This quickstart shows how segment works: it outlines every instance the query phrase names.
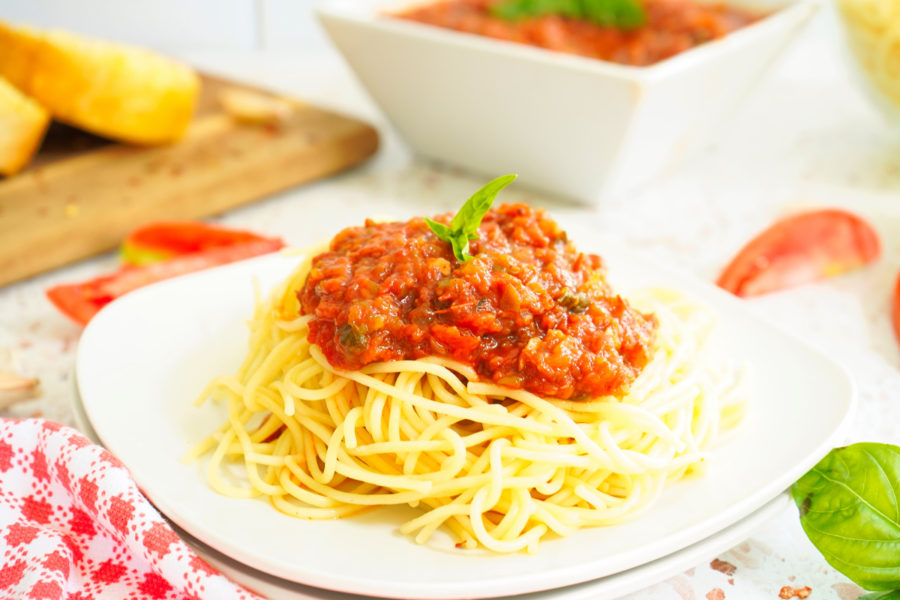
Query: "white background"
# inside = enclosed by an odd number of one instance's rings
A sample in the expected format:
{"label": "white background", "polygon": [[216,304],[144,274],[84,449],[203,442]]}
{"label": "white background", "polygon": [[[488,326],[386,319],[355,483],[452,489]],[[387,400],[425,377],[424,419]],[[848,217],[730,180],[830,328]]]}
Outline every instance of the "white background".
{"label": "white background", "polygon": [[145,0],[133,1],[111,0],[0,0],[0,18],[18,24],[59,27],[116,40],[132,42],[171,52],[201,50],[279,50],[308,48],[322,42],[325,38],[312,16],[313,0]]}

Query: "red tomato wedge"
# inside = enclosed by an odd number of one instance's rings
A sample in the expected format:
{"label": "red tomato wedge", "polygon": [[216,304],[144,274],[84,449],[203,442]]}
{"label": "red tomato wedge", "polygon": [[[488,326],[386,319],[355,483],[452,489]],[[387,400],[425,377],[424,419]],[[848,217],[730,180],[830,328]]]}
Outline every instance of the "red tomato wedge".
{"label": "red tomato wedge", "polygon": [[900,274],[898,274],[898,278],[895,286],[892,304],[892,322],[896,338],[900,343]]}
{"label": "red tomato wedge", "polygon": [[196,221],[171,221],[152,223],[134,230],[125,239],[121,247],[121,258],[126,264],[141,265],[166,259],[185,254],[205,251],[210,249],[269,239],[251,232],[226,228]]}
{"label": "red tomato wedge", "polygon": [[101,308],[113,300],[131,291],[149,284],[173,277],[276,251],[283,247],[281,240],[264,238],[228,246],[224,246],[187,254],[166,260],[141,266],[126,266],[112,274],[103,276],[81,283],[58,285],[47,290],[46,295],[58,309],[79,324],[86,325]]}
{"label": "red tomato wedge", "polygon": [[750,241],[723,271],[717,282],[720,287],[742,297],[762,294],[818,280],[845,272],[876,260],[881,253],[878,235],[870,225],[854,214],[839,209],[825,209],[794,215],[779,221]]}

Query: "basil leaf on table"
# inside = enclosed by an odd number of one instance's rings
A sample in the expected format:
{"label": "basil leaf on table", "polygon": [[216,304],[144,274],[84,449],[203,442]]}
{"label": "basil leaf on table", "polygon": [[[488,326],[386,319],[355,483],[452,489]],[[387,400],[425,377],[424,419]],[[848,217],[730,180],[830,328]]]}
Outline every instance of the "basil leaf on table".
{"label": "basil leaf on table", "polygon": [[524,18],[554,15],[589,21],[598,25],[627,29],[639,27],[646,22],[646,12],[640,0],[504,0],[492,6],[490,10],[493,15],[508,20],[516,20]]}
{"label": "basil leaf on table", "polygon": [[874,592],[866,594],[857,598],[857,600],[900,600],[900,590],[892,590],[894,591],[882,592]]}
{"label": "basil leaf on table", "polygon": [[[800,511],[801,524],[810,540],[834,568],[865,589],[879,591],[900,590],[900,447],[876,443],[858,443],[850,446],[834,449],[811,470],[797,481],[792,488],[792,496]],[[900,593],[872,597],[887,600],[900,599]]]}
{"label": "basil leaf on table", "polygon": [[451,244],[455,256],[461,263],[473,258],[468,253],[468,241],[478,239],[477,230],[483,218],[492,205],[497,193],[516,179],[516,175],[507,175],[496,178],[474,193],[463,205],[452,219],[449,226],[439,223],[427,218],[425,220],[431,230],[436,234],[438,238]]}

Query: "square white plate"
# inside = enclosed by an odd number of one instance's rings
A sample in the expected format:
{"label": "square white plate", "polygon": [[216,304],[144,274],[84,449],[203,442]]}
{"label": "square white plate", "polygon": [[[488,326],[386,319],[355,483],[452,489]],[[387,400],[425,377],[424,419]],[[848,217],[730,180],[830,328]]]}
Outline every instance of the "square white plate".
{"label": "square white plate", "polygon": [[87,415],[104,444],[131,470],[139,486],[164,514],[199,540],[249,566],[288,580],[331,590],[399,598],[475,598],[517,594],[564,586],[616,573],[663,557],[719,532],[767,503],[818,461],[837,440],[855,402],[854,385],[841,367],[748,311],[740,301],[710,285],[660,268],[611,247],[602,252],[620,291],[654,284],[677,288],[709,305],[721,319],[715,341],[722,355],[750,363],[753,371],[752,401],[736,437],[712,451],[703,476],[672,485],[646,514],[631,523],[581,531],[567,538],[545,541],[537,554],[493,555],[455,550],[448,536],[437,535],[423,547],[395,531],[413,509],[380,509],[360,517],[334,521],[303,521],[284,516],[263,501],[225,498],[207,488],[201,464],[186,466],[179,459],[189,447],[219,425],[224,417],[219,406],[193,407],[193,401],[212,376],[233,371],[246,351],[245,321],[252,313],[254,280],[265,290],[285,276],[298,259],[273,255],[170,280],[136,291],[109,305],[94,318],[81,337],[76,366],[77,382]]}

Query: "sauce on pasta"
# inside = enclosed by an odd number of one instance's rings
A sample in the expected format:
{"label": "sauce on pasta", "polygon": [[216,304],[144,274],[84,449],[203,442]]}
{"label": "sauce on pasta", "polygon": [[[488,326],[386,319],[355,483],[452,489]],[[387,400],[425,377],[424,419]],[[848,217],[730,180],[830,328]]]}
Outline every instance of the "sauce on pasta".
{"label": "sauce on pasta", "polygon": [[[352,371],[370,363],[440,356],[471,366],[482,379],[510,388],[523,389],[544,397],[576,399],[623,393],[648,361],[656,320],[634,309],[608,285],[600,256],[578,253],[566,235],[544,211],[519,204],[506,204],[488,212],[480,225],[479,238],[470,243],[471,260],[462,263],[455,258],[448,243],[440,240],[421,218],[392,223],[367,222],[362,226],[345,229],[332,240],[329,250],[313,258],[308,278],[298,294],[302,313],[314,316],[309,323],[309,341],[318,345],[331,365]],[[435,219],[449,224],[451,214]]]}
{"label": "sauce on pasta", "polygon": [[[244,359],[233,372],[213,378],[197,399],[223,402],[221,425],[184,456],[187,462],[207,454],[206,477],[211,488],[230,498],[264,498],[285,515],[305,519],[341,519],[378,506],[414,506],[419,513],[398,529],[421,544],[443,529],[456,548],[535,552],[543,539],[630,520],[656,503],[667,484],[702,469],[706,449],[742,418],[746,404],[744,371],[708,351],[714,316],[694,301],[671,289],[632,290],[630,297],[645,315],[610,290],[600,257],[579,253],[545,212],[513,203],[487,212],[468,250],[475,257],[464,261],[458,238],[455,252],[422,218],[398,223],[367,223],[339,232],[326,251],[310,250],[265,300],[257,296]],[[459,222],[482,215],[483,188],[461,207],[455,236],[468,234]]]}
{"label": "sauce on pasta", "polygon": [[626,30],[596,25],[589,22],[558,16],[545,16],[509,21],[491,15],[489,9],[494,0],[444,0],[434,3],[418,6],[393,15],[401,18],[455,30],[633,66],[650,65],[712,40],[718,39],[740,28],[759,20],[763,15],[716,3],[703,3],[690,0],[649,0],[645,3],[647,22],[639,28]]}

